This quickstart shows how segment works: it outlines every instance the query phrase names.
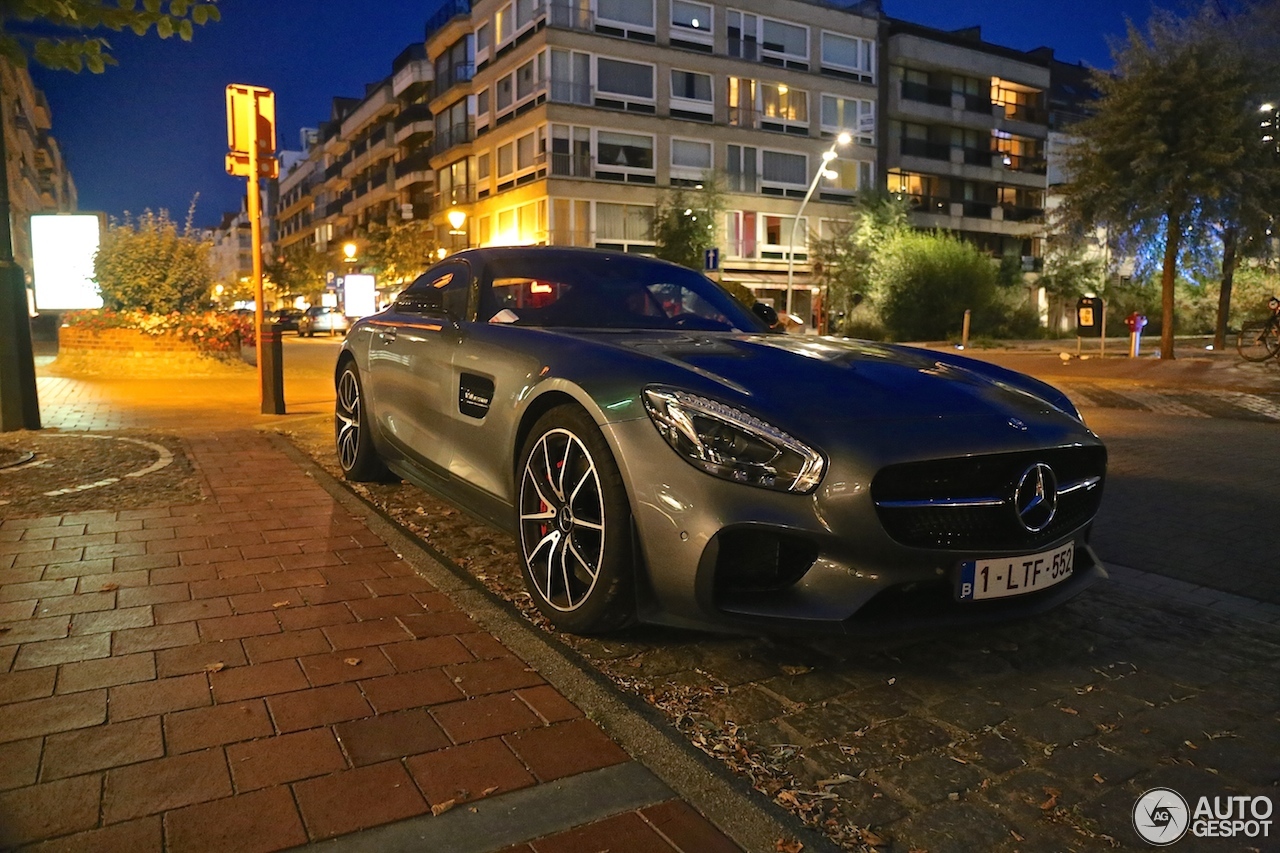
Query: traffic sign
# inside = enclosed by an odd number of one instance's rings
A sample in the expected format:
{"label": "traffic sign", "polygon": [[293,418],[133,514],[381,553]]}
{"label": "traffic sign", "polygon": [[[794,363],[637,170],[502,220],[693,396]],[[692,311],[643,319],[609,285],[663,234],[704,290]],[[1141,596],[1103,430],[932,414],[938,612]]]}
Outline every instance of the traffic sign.
{"label": "traffic sign", "polygon": [[719,270],[719,249],[714,247],[704,250],[704,270],[709,272]]}

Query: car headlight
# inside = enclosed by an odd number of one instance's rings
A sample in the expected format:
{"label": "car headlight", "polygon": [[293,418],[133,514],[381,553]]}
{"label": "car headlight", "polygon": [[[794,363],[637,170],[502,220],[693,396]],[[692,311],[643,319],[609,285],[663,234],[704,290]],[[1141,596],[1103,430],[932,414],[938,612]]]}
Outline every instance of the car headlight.
{"label": "car headlight", "polygon": [[779,429],[743,411],[716,401],[675,389],[649,388],[642,393],[648,414],[662,436],[687,461],[710,474],[735,482],[781,491],[804,493],[812,491],[820,481],[825,465],[821,454]]}

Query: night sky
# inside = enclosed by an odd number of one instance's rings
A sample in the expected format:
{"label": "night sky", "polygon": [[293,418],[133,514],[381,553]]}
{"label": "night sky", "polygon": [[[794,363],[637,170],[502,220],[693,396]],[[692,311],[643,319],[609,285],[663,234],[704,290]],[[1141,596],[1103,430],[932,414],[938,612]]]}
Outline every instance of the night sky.
{"label": "night sky", "polygon": [[[392,59],[408,44],[422,39],[424,23],[438,2],[360,2],[349,0],[219,0],[223,21],[196,29],[193,43],[117,34],[110,39],[119,64],[100,76],[32,69],[37,85],[46,92],[52,109],[53,129],[78,187],[80,209],[119,214],[166,207],[175,219],[183,219],[193,196],[199,192],[195,221],[198,226],[215,226],[224,211],[238,210],[246,181],[226,176],[222,168],[226,144],[224,89],[230,82],[265,86],[275,91],[279,148],[299,149],[298,130],[327,119],[332,96],[362,97],[365,84],[388,76]],[[1003,0],[883,0],[888,15],[947,30],[981,24],[985,40],[1021,49],[1052,45],[1059,59],[1110,68],[1107,38],[1123,36],[1126,15],[1141,25],[1152,9],[1152,0]]]}

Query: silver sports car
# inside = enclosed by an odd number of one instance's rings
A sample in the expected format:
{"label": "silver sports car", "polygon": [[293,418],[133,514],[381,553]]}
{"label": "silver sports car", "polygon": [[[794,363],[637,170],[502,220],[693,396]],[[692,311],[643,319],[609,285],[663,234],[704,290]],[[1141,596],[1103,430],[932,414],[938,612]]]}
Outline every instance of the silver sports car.
{"label": "silver sports car", "polygon": [[518,536],[528,590],[543,613],[563,631],[600,633],[638,621],[739,630],[768,628],[870,631],[987,620],[1042,611],[1064,601],[1106,574],[1086,540],[1102,495],[1107,451],[1063,393],[1030,377],[955,355],[892,345],[774,333],[772,311],[761,304],[749,310],[701,274],[661,261],[593,250],[538,247],[467,250],[444,260],[410,285],[389,308],[354,324],[337,361],[336,445],[343,472],[354,481],[399,476]]}

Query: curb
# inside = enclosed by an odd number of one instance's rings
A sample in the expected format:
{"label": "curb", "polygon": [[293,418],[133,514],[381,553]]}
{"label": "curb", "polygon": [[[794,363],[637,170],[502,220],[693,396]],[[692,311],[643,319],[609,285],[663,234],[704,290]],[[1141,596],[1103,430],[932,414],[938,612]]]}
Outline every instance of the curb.
{"label": "curb", "polygon": [[396,523],[332,476],[286,438],[270,434],[267,439],[296,463],[341,505],[364,522],[418,572],[451,597],[474,621],[493,633],[593,720],[624,750],[731,839],[748,851],[773,851],[779,838],[800,838],[806,851],[834,853],[840,849],[673,732],[659,712],[632,696],[621,692],[605,677],[557,639],[528,624],[515,609],[429,545],[405,533]]}

